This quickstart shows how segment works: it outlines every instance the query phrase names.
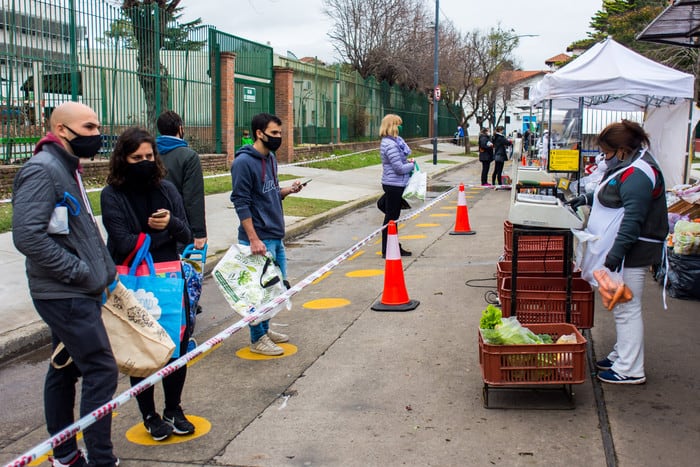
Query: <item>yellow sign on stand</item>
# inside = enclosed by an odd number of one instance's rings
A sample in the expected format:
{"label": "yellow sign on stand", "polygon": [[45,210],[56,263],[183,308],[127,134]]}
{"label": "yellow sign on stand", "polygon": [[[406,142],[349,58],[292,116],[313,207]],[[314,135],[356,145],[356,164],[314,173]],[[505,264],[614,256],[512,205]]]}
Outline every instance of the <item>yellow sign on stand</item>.
{"label": "yellow sign on stand", "polygon": [[548,170],[551,172],[579,172],[580,168],[579,150],[563,149],[553,149],[549,151],[549,165]]}

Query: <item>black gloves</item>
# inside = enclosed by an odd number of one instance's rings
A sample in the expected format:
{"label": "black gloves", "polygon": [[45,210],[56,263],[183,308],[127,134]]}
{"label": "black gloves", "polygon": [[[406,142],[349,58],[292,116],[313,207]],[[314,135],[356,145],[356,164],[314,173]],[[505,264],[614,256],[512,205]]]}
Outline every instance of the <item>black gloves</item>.
{"label": "black gloves", "polygon": [[585,194],[582,194],[572,199],[565,204],[568,204],[572,209],[576,210],[578,207],[583,206],[587,204],[587,198]]}
{"label": "black gloves", "polygon": [[607,256],[605,260],[604,266],[609,270],[612,272],[619,272],[621,268],[622,261],[616,258],[611,257]]}

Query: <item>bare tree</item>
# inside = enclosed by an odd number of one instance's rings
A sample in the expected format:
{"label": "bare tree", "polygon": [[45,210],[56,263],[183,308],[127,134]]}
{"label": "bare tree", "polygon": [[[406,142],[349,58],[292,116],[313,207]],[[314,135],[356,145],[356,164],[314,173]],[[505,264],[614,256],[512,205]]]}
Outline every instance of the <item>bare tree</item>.
{"label": "bare tree", "polygon": [[[485,32],[477,30],[465,34],[459,47],[453,51],[447,66],[452,67],[442,75],[445,89],[443,101],[449,112],[459,121],[463,123],[467,143],[464,150],[469,151],[469,130],[468,121],[474,117],[479,124],[488,119],[492,124],[497,120],[496,109],[496,102],[501,81],[499,77],[502,72],[513,68],[513,50],[518,46],[518,38],[510,31],[504,31],[500,25]],[[458,103],[456,111],[452,105]]]}
{"label": "bare tree", "polygon": [[341,60],[346,62],[364,78],[373,76],[378,80],[415,89],[425,86],[426,59],[432,57],[430,21],[422,0],[323,0],[324,12],[334,23],[328,35]]}

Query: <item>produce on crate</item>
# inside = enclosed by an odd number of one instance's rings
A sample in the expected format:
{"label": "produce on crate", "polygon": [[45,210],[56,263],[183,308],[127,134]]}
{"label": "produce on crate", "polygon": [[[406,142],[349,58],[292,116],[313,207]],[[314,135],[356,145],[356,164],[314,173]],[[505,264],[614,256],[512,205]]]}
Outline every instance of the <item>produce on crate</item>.
{"label": "produce on crate", "polygon": [[633,294],[627,285],[622,280],[620,273],[613,273],[606,268],[604,268],[593,272],[593,276],[598,283],[599,289],[602,299],[603,304],[610,312],[617,304],[627,302],[633,298]]}
{"label": "produce on crate", "polygon": [[502,313],[500,309],[492,305],[488,305],[486,309],[482,311],[482,316],[480,320],[480,330],[483,340],[489,344],[500,345],[539,344],[548,344],[553,343],[552,337],[547,334],[537,335],[525,327],[523,327],[516,317],[502,318]]}

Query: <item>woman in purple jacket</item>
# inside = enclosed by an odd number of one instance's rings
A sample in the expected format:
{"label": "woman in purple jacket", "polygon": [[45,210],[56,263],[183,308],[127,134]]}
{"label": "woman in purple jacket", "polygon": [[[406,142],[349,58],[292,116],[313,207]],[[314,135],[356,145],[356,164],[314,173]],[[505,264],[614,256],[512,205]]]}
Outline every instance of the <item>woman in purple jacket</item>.
{"label": "woman in purple jacket", "polygon": [[[384,210],[385,214],[383,225],[387,225],[390,220],[397,220],[400,215],[403,191],[407,184],[414,166],[414,158],[408,158],[411,152],[407,144],[399,135],[402,123],[402,118],[394,114],[388,114],[383,118],[380,128],[381,143],[380,152],[382,163],[382,187],[385,194]],[[385,227],[382,231],[382,257],[385,257],[387,236],[387,231]],[[411,252],[400,247],[401,256],[410,256]]]}

